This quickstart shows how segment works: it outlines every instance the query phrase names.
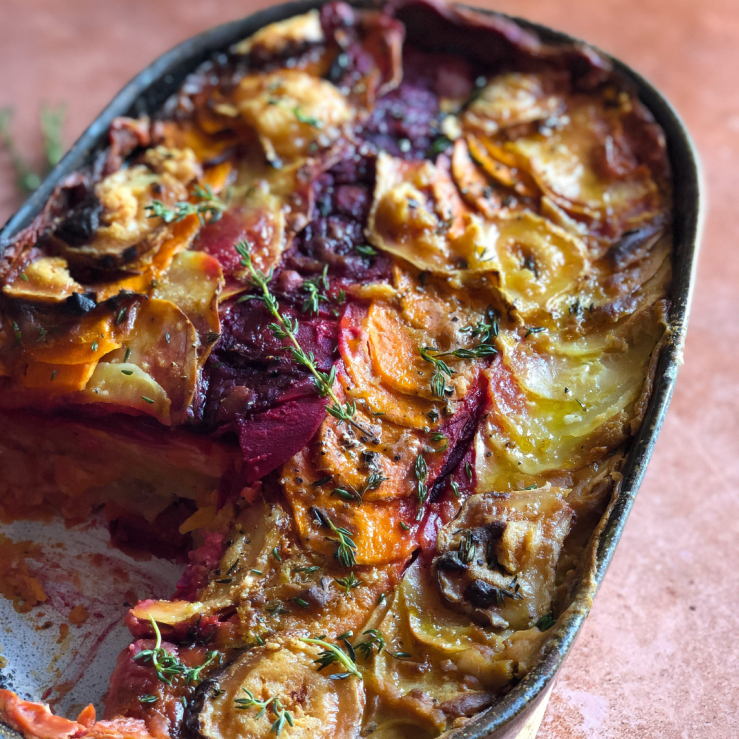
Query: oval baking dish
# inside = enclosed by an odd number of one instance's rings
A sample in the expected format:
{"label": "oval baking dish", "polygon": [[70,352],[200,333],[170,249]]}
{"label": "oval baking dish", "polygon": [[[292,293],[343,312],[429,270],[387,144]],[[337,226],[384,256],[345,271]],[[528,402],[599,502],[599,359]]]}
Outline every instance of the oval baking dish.
{"label": "oval baking dish", "polygon": [[[654,383],[642,423],[630,444],[621,472],[622,480],[596,531],[589,565],[568,606],[549,633],[537,662],[512,689],[468,722],[446,734],[461,739],[516,738],[546,697],[554,676],[576,638],[618,542],[653,449],[671,397],[682,356],[699,237],[701,208],[700,181],[697,157],[689,137],[677,114],[655,88],[624,64],[603,54],[638,96],[665,133],[672,176],[673,199],[672,218],[672,278],[666,340],[657,363]],[[185,41],[156,60],[132,80],[89,127],[46,180],[0,232],[0,254],[18,233],[32,224],[64,178],[89,165],[108,144],[108,133],[112,122],[120,116],[135,117],[157,113],[192,73],[208,60],[267,25],[321,7],[324,3],[313,0],[301,0],[272,7],[243,19],[220,26]],[[473,34],[459,35],[436,32],[443,18],[430,3],[403,3],[397,15],[406,27],[406,39],[422,49],[437,53],[463,53],[486,42]],[[548,44],[580,44],[567,35],[521,19],[510,19]],[[508,18],[482,9],[473,9],[492,17]],[[373,4],[356,2],[356,8],[373,8]],[[5,726],[2,735],[19,736]],[[2,687],[13,689],[12,680],[6,680]]]}

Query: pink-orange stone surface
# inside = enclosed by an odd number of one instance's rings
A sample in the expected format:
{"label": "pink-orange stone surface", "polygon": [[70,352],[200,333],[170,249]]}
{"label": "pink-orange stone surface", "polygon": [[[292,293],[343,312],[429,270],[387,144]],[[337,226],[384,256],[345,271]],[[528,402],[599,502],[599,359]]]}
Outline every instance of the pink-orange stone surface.
{"label": "pink-orange stone surface", "polygon": [[[728,739],[739,736],[739,0],[499,0],[485,5],[548,24],[590,41],[627,62],[656,84],[676,106],[693,135],[702,158],[709,203],[687,346],[676,393],[643,486],[609,572],[582,633],[558,679],[539,735],[540,739],[606,739],[629,737],[656,739]],[[70,144],[126,81],[159,54],[194,33],[266,6],[261,0],[0,0],[0,106],[11,104],[17,109],[15,124],[21,148],[28,154],[41,149],[36,117],[42,101],[69,105],[65,141]],[[19,205],[7,156],[0,152],[0,221]]]}

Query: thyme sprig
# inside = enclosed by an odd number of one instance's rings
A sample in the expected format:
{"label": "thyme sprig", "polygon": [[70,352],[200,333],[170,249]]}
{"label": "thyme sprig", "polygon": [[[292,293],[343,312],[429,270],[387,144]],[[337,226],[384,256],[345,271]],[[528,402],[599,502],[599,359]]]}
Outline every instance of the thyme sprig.
{"label": "thyme sprig", "polygon": [[186,669],[175,655],[168,653],[161,645],[161,633],[155,620],[150,616],[150,621],[156,637],[154,648],[141,651],[132,658],[137,661],[151,662],[156,672],[158,679],[168,685],[172,685],[172,679],[177,676],[184,673]]}
{"label": "thyme sprig", "polygon": [[427,464],[423,456],[419,455],[416,459],[414,467],[414,475],[417,481],[418,512],[417,510],[416,520],[420,520],[423,514],[423,508],[428,496],[429,491],[427,484],[428,469]]}
{"label": "thyme sprig", "polygon": [[366,662],[370,657],[374,653],[379,654],[385,646],[385,639],[381,631],[377,629],[369,629],[363,633],[367,638],[355,646],[356,651],[364,656]]}
{"label": "thyme sprig", "polygon": [[342,565],[348,568],[352,568],[357,564],[355,556],[355,551],[357,547],[351,536],[351,532],[342,527],[337,527],[328,515],[328,514],[314,507],[312,511],[318,523],[329,528],[336,534],[336,538],[330,537],[325,537],[336,544],[336,551],[335,555]]}
{"label": "thyme sprig", "polygon": [[271,727],[271,732],[278,736],[283,729],[286,723],[294,727],[294,721],[291,715],[285,708],[277,695],[273,696],[265,700],[258,700],[250,690],[242,688],[247,697],[234,699],[237,710],[246,710],[253,707],[259,707],[259,711],[254,718],[258,719],[264,716],[269,708],[276,717]]}
{"label": "thyme sprig", "polygon": [[[357,668],[356,663],[352,655],[339,647],[326,641],[323,637],[315,638],[302,637],[300,641],[322,647],[323,650],[314,661],[318,666],[318,672],[329,666],[336,663],[343,667],[346,671],[332,674],[329,679],[345,679],[350,676],[354,676],[361,679],[361,674]],[[345,639],[344,641],[348,648],[352,647]]]}
{"label": "thyme sprig", "polygon": [[340,587],[344,588],[345,594],[347,594],[353,589],[359,587],[362,583],[362,581],[356,578],[352,570],[348,575],[342,578],[337,578],[334,580]]}
{"label": "thyme sprig", "polygon": [[491,344],[483,342],[469,349],[460,348],[440,353],[436,348],[419,346],[419,352],[423,360],[432,364],[434,368],[431,379],[431,390],[433,395],[440,398],[444,398],[453,393],[453,387],[447,385],[447,378],[451,380],[456,371],[451,369],[442,357],[451,356],[462,359],[481,358],[497,354],[497,349]]}
{"label": "thyme sprig", "polygon": [[307,369],[313,376],[320,397],[328,397],[334,402],[326,407],[326,411],[336,419],[350,424],[363,434],[373,436],[372,432],[354,419],[356,412],[356,402],[341,403],[333,390],[333,386],[336,380],[336,368],[332,367],[328,374],[321,371],[316,367],[314,355],[310,352],[306,353],[299,344],[296,337],[299,325],[298,320],[281,314],[277,299],[270,290],[268,284],[272,278],[272,269],[266,276],[262,271],[255,267],[251,258],[250,244],[243,239],[234,246],[241,257],[241,264],[248,269],[251,275],[251,286],[263,293],[258,296],[247,296],[261,300],[276,322],[268,325],[275,337],[281,340],[287,339],[292,345],[287,347],[296,362]]}
{"label": "thyme sprig", "polygon": [[461,333],[469,333],[472,339],[480,339],[480,343],[487,344],[491,343],[494,338],[498,336],[499,330],[499,324],[498,317],[493,307],[487,307],[485,320],[480,320],[473,326],[469,326],[461,329]]}
{"label": "thyme sprig", "polygon": [[205,660],[200,666],[188,668],[174,655],[166,651],[162,646],[161,632],[154,618],[150,616],[150,621],[155,634],[155,648],[140,651],[133,659],[151,663],[160,681],[172,686],[172,680],[179,675],[183,676],[187,685],[190,685],[201,680],[201,671],[216,661],[220,662],[221,656],[217,651],[207,651]]}
{"label": "thyme sprig", "polygon": [[369,491],[376,490],[384,482],[389,479],[378,472],[371,472],[363,483],[357,488],[351,485],[347,485],[343,488],[335,488],[330,495],[336,495],[344,500],[362,503],[364,494]]}
{"label": "thyme sprig", "polygon": [[211,221],[218,221],[228,206],[213,192],[209,183],[202,186],[198,185],[194,189],[194,194],[200,201],[193,203],[186,201],[177,201],[172,208],[158,200],[154,200],[149,204],[145,206],[149,218],[159,217],[166,223],[178,222],[195,213],[203,226],[205,222],[205,215],[209,216]]}

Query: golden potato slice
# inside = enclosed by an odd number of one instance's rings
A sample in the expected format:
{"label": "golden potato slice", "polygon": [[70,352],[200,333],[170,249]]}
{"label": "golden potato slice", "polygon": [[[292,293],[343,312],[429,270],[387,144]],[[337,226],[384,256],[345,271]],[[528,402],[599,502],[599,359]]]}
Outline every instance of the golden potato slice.
{"label": "golden potato slice", "polygon": [[590,336],[569,340],[549,338],[545,332],[530,335],[524,339],[511,335],[501,336],[502,358],[487,371],[490,383],[490,413],[479,428],[476,439],[477,491],[486,492],[517,481],[528,484],[527,475],[535,477],[552,471],[577,469],[613,449],[625,440],[639,423],[643,409],[640,399],[650,386],[649,371],[651,358],[665,332],[666,311],[664,301],[644,309],[614,328],[601,329],[604,333],[596,340]]}
{"label": "golden potato slice", "polygon": [[280,56],[288,50],[297,49],[305,45],[322,43],[325,39],[318,10],[312,10],[306,13],[281,21],[269,24],[247,38],[236,44],[232,49],[235,54],[246,55],[256,51],[267,56]]}
{"label": "golden potato slice", "polygon": [[317,148],[325,148],[339,137],[342,125],[351,120],[353,113],[347,101],[333,84],[301,71],[285,69],[273,72],[248,74],[242,79],[232,96],[233,102],[240,118],[257,132],[268,160],[278,166],[308,156]]}
{"label": "golden potato slice", "polygon": [[217,259],[205,253],[186,250],[177,254],[165,276],[152,293],[152,298],[170,301],[184,313],[196,329],[199,341],[198,350],[198,365],[202,366],[220,334],[220,322],[218,310],[218,298],[224,284],[223,272]]}
{"label": "golden potato slice", "polygon": [[475,98],[467,107],[462,117],[462,124],[465,129],[471,128],[488,135],[493,135],[502,129],[515,125],[543,120],[563,112],[566,108],[566,103],[563,97],[555,92],[557,80],[553,75],[513,72],[509,72],[496,76],[487,82]]}
{"label": "golden potato slice", "polygon": [[572,291],[588,266],[586,248],[580,240],[544,219],[529,212],[524,212],[494,221],[495,236],[493,252],[499,273],[500,291],[521,316],[527,318],[535,316],[542,311],[553,311],[555,299],[564,293]]}
{"label": "golden potato slice", "polygon": [[[284,718],[284,733],[296,739],[352,739],[356,737],[364,708],[365,698],[362,681],[353,676],[345,679],[331,679],[334,669],[318,672],[314,660],[319,650],[296,640],[283,644],[274,643],[242,654],[218,676],[217,683],[222,693],[215,697],[208,690],[195,718],[200,735],[209,739],[266,739],[274,735],[273,725],[284,710],[289,716],[289,723]],[[249,700],[270,702],[265,712]]]}
{"label": "golden potato slice", "polygon": [[20,275],[11,282],[3,285],[3,291],[9,298],[43,302],[61,302],[74,293],[84,292],[84,288],[71,277],[66,260],[59,257],[41,257],[28,265]]}
{"label": "golden potato slice", "polygon": [[168,425],[172,422],[170,410],[172,405],[163,387],[140,367],[132,363],[123,363],[101,362],[96,367],[84,389],[71,399],[81,404],[98,403],[107,403],[122,409],[131,409],[140,413],[153,416],[162,423]]}
{"label": "golden potato slice", "polygon": [[446,158],[440,156],[435,165],[430,162],[409,162],[381,153],[377,161],[377,173],[374,197],[367,228],[368,238],[374,246],[402,258],[419,269],[437,273],[450,274],[461,271],[490,271],[496,268],[491,252],[494,242],[495,234],[490,225],[469,211],[462,201],[450,175]]}
{"label": "golden potato slice", "polygon": [[457,518],[442,528],[437,539],[437,553],[432,565],[432,572],[444,602],[447,606],[484,624],[500,629],[528,629],[550,610],[555,588],[555,571],[564,539],[569,531],[573,513],[566,501],[567,490],[546,485],[536,490],[478,494],[466,499]]}
{"label": "golden potato slice", "polygon": [[172,424],[181,423],[194,394],[198,369],[197,357],[198,339],[194,326],[180,309],[168,300],[149,299],[141,302],[132,331],[126,338],[122,349],[109,359],[113,362],[125,361],[138,367],[163,389],[169,402],[169,416]]}
{"label": "golden potato slice", "polygon": [[543,191],[564,210],[576,217],[590,219],[596,223],[609,221],[609,228],[617,233],[629,229],[631,220],[664,210],[666,204],[648,167],[638,163],[619,134],[621,124],[617,112],[609,112],[600,101],[588,100],[571,100],[566,122],[545,134],[537,133],[518,138],[504,146],[534,178]]}

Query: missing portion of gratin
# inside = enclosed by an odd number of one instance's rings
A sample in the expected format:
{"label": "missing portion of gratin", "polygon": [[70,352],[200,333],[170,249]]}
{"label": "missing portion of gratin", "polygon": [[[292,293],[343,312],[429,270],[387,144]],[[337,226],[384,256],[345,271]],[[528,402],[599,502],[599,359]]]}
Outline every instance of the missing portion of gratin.
{"label": "missing portion of gratin", "polygon": [[134,641],[117,659],[102,721],[90,706],[73,722],[0,690],[0,716],[28,737],[351,737],[431,737],[464,724],[516,684],[535,663],[548,634],[590,568],[593,533],[617,490],[625,452],[644,415],[660,346],[666,337],[671,273],[670,180],[663,135],[629,86],[593,50],[575,45],[550,47],[508,20],[426,2],[409,2],[374,11],[334,2],[259,31],[202,66],[152,119],[116,119],[107,148],[62,183],[33,225],[5,247],[0,264],[0,494],[4,515],[23,517],[51,509],[76,522],[104,506],[114,540],[189,562],[171,600],[138,602],[125,617]]}

